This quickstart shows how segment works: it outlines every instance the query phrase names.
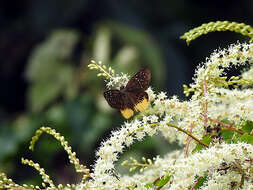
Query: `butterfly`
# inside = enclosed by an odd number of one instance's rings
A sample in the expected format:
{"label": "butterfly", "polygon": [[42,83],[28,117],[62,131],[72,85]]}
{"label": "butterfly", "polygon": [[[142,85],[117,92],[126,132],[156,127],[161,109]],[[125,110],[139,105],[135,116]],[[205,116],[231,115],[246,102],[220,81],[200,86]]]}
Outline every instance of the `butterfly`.
{"label": "butterfly", "polygon": [[113,108],[117,109],[121,112],[122,116],[126,118],[127,119],[133,116],[135,110],[136,112],[140,111],[141,112],[147,109],[149,105],[148,96],[148,95],[145,91],[149,86],[150,81],[151,77],[151,73],[149,69],[145,68],[136,73],[129,81],[125,87],[120,89],[121,90],[109,90],[104,92],[104,96],[109,105]]}

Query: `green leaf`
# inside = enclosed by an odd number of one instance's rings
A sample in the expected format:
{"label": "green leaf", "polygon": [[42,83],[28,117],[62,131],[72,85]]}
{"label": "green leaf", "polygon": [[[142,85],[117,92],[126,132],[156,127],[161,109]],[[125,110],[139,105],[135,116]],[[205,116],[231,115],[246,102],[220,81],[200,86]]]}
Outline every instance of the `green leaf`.
{"label": "green leaf", "polygon": [[153,187],[153,183],[148,183],[144,186],[147,188],[152,188]]}
{"label": "green leaf", "polygon": [[95,114],[94,114],[89,117],[90,119],[89,124],[86,128],[82,128],[78,134],[82,135],[79,141],[81,145],[80,146],[82,150],[88,151],[92,151],[93,145],[97,143],[99,138],[103,136],[103,135],[108,129],[112,124],[111,118],[106,114],[104,113],[99,112]]}
{"label": "green leaf", "polygon": [[171,177],[172,176],[167,176],[163,177],[155,183],[155,186],[157,186],[161,187],[167,184],[169,181]]}
{"label": "green leaf", "polygon": [[27,67],[25,73],[26,77],[30,84],[28,91],[28,99],[29,109],[34,112],[39,112],[61,95],[68,98],[75,97],[76,93],[76,87],[73,83],[74,73],[75,75],[74,66],[69,64],[74,46],[78,42],[79,34],[74,31],[70,30],[59,30],[52,33],[46,41],[42,43],[34,50],[29,58]]}
{"label": "green leaf", "polygon": [[243,142],[250,144],[253,144],[253,136],[249,135],[248,133],[244,133],[239,139],[238,137],[238,141]]}
{"label": "green leaf", "polygon": [[29,109],[34,112],[40,112],[43,108],[60,94],[60,92],[63,88],[63,86],[61,85],[56,85],[53,83],[51,83],[46,81],[44,82],[37,83],[33,85],[32,85],[28,91],[28,101]]}
{"label": "green leaf", "polygon": [[203,176],[205,177],[201,177],[198,181],[195,187],[195,190],[201,188],[199,187],[203,186],[204,182],[208,181],[207,180],[207,176]]}
{"label": "green leaf", "polygon": [[40,80],[51,79],[51,83],[53,79],[59,68],[61,68],[67,60],[69,60],[72,54],[72,51],[79,39],[79,35],[76,31],[70,30],[57,30],[52,32],[50,36],[42,43],[36,47],[29,58],[27,67],[25,73],[27,79],[31,82]]}
{"label": "green leaf", "polygon": [[221,134],[223,138],[226,143],[232,143],[233,135],[234,137],[235,132],[231,130],[223,129],[221,132]]}
{"label": "green leaf", "polygon": [[144,186],[147,188],[153,188],[154,186],[158,187],[162,187],[168,183],[171,178],[171,176],[165,176],[163,177],[157,181],[154,183],[156,184],[152,183],[148,183]]}
{"label": "green leaf", "polygon": [[103,27],[99,27],[96,33],[96,37],[93,44],[93,56],[92,56],[94,60],[99,60],[103,62],[108,62],[108,61],[110,57],[111,43],[110,45],[111,39],[111,32],[109,28],[107,27],[101,26]]}
{"label": "green leaf", "polygon": [[[211,136],[210,135],[206,135],[206,137],[205,135],[201,141],[202,142],[206,144],[207,145],[209,145],[211,141]],[[206,147],[200,144],[197,144],[195,148],[192,152],[193,153],[198,152],[204,148]]]}
{"label": "green leaf", "polygon": [[242,127],[242,130],[248,133],[250,133],[253,129],[253,122],[251,121],[249,121],[247,120]]}
{"label": "green leaf", "polygon": [[222,120],[221,121],[221,122],[227,124],[231,124],[231,123],[228,119],[224,119]]}
{"label": "green leaf", "polygon": [[22,114],[18,116],[13,123],[14,129],[15,130],[14,132],[16,137],[19,142],[23,142],[24,140],[28,140],[34,132],[34,123],[36,123],[37,126],[40,123],[37,120],[35,121],[27,114]]}
{"label": "green leaf", "polygon": [[18,146],[18,140],[15,135],[14,131],[11,130],[9,126],[9,128],[2,125],[1,124],[0,131],[0,151],[1,149],[0,158],[1,163],[8,156],[17,152]]}
{"label": "green leaf", "polygon": [[52,123],[55,127],[59,126],[63,127],[62,126],[66,125],[67,121],[66,112],[64,105],[65,104],[56,104],[49,107],[49,108],[46,113],[45,111],[46,120],[47,122]]}
{"label": "green leaf", "polygon": [[61,95],[66,96],[66,91],[69,81],[72,80],[73,74],[74,76],[74,71],[72,67],[67,65],[63,65],[60,67],[58,67],[58,70],[55,70],[55,75],[49,78],[46,78],[42,80],[35,81],[31,86],[28,91],[28,97],[29,109],[34,112],[40,112],[45,107]]}

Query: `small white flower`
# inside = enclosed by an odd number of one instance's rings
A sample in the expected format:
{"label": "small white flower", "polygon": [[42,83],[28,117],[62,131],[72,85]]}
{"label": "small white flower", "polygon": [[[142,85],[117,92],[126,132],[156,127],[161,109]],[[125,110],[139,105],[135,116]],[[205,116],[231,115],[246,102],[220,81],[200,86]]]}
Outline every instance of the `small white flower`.
{"label": "small white flower", "polygon": [[147,92],[149,97],[149,101],[153,102],[156,98],[156,96],[154,92],[150,86],[146,91]]}
{"label": "small white flower", "polygon": [[165,100],[163,99],[167,98],[167,96],[165,92],[160,92],[157,96],[158,99],[161,100]]}
{"label": "small white flower", "polygon": [[159,121],[158,120],[159,118],[155,115],[151,115],[150,118],[151,123],[155,123]]}

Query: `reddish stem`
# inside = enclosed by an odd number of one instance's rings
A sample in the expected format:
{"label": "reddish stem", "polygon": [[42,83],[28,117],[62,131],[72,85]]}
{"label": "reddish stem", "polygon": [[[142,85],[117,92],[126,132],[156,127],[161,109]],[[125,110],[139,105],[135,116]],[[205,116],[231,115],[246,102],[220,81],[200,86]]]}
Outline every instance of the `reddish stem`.
{"label": "reddish stem", "polygon": [[251,159],[244,160],[246,161],[253,162],[253,158],[249,158]]}
{"label": "reddish stem", "polygon": [[235,126],[234,128],[232,124],[227,124],[219,120],[208,118],[207,119],[211,121],[219,124],[225,127],[226,127],[226,129],[235,131],[241,134],[243,134],[245,133],[241,130],[235,128]]}
{"label": "reddish stem", "polygon": [[[207,126],[207,104],[208,104],[207,100],[205,100],[204,105],[204,127],[206,130]],[[206,97],[207,93],[207,86],[206,81],[204,78],[203,85],[204,97]]]}
{"label": "reddish stem", "polygon": [[198,177],[194,184],[193,185],[190,190],[194,190],[201,177]]}
{"label": "reddish stem", "polygon": [[[189,146],[191,139],[189,135],[187,138],[187,141],[184,152],[185,157],[189,156],[188,155],[188,152]],[[190,128],[189,132],[192,133],[192,130],[194,126],[193,123],[190,127]]]}
{"label": "reddish stem", "polygon": [[208,120],[215,122],[229,129],[229,128],[233,128],[232,124],[227,124],[219,120],[215,119],[208,118]]}

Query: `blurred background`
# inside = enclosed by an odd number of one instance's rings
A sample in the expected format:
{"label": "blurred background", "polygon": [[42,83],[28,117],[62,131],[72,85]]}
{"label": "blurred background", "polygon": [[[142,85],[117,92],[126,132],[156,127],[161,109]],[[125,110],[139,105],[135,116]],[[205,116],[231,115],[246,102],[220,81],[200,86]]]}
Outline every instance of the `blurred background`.
{"label": "blurred background", "polygon": [[[2,0],[0,4],[0,116],[0,171],[5,172],[17,182],[35,184],[42,182],[40,177],[34,169],[24,166],[20,163],[21,157],[32,159],[46,169],[47,173],[58,183],[70,183],[78,181],[80,176],[76,175],[73,167],[69,164],[67,156],[58,142],[48,135],[43,135],[37,144],[33,153],[28,150],[29,142],[35,131],[42,126],[50,126],[66,137],[83,164],[89,166],[93,164],[95,152],[101,141],[125,121],[120,114],[108,106],[102,95],[105,88],[103,79],[96,77],[97,72],[86,69],[91,59],[103,61],[104,64],[112,66],[119,73],[123,72],[133,75],[142,67],[148,67],[152,72],[152,80],[151,84],[156,91],[163,90],[170,96],[175,94],[184,100],[182,85],[190,83],[196,66],[206,58],[214,49],[225,47],[232,42],[248,40],[239,34],[228,32],[213,33],[202,37],[192,42],[189,47],[179,37],[189,30],[209,21],[226,20],[240,22],[253,25],[253,0],[240,1],[236,0],[225,1],[215,0],[210,1],[192,0],[120,1],[110,0],[42,0]],[[169,144],[159,137],[145,139],[144,143],[137,143],[128,151],[121,156],[123,160],[133,154],[136,159],[143,155],[149,158],[158,154],[164,154],[177,146]]]}

